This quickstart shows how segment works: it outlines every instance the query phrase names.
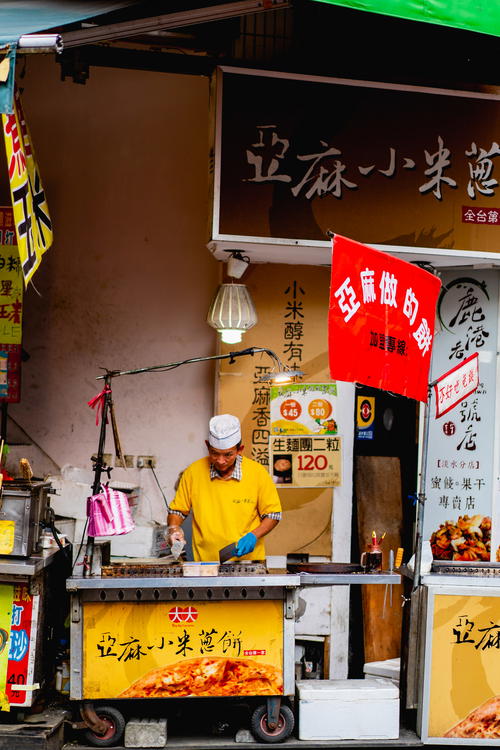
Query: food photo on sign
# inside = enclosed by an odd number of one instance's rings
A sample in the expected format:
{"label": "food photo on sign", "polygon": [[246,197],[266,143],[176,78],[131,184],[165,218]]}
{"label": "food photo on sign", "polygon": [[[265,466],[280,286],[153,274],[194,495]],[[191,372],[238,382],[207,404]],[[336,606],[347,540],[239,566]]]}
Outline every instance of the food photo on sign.
{"label": "food photo on sign", "polygon": [[276,385],[270,387],[270,406],[271,434],[269,440],[269,458],[270,472],[274,482],[281,487],[327,487],[338,486],[341,481],[341,439],[338,435],[337,414],[337,383],[304,383],[302,384]]}

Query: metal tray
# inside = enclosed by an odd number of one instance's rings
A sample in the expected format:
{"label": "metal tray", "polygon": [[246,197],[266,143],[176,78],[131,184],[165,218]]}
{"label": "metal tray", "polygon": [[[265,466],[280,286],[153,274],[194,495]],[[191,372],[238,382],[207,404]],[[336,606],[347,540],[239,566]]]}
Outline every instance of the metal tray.
{"label": "metal tray", "polygon": [[287,572],[298,574],[302,573],[321,574],[345,574],[360,573],[364,572],[362,566],[359,564],[351,563],[333,562],[323,563],[320,562],[316,563],[287,563]]}

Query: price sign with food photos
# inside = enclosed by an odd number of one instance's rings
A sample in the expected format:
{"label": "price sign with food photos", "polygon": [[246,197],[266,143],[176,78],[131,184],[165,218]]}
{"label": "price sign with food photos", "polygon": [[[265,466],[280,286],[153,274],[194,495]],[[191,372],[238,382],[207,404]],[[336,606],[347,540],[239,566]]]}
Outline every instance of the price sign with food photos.
{"label": "price sign with food photos", "polygon": [[420,734],[425,743],[428,739],[440,738],[439,744],[488,744],[498,746],[500,739],[500,671],[498,667],[500,620],[500,599],[493,589],[480,588],[480,581],[473,587],[454,587],[442,586],[429,588],[427,615],[428,646],[425,659],[424,690]]}
{"label": "price sign with food photos", "polygon": [[336,407],[337,389],[336,382],[319,384],[295,384],[279,386],[271,386],[270,394],[271,435],[333,435],[337,434]]}
{"label": "price sign with food photos", "polygon": [[233,601],[201,602],[195,601],[86,603],[83,608],[83,699],[131,698],[161,698],[203,696],[279,695],[283,693],[283,602],[279,600],[253,601]]}
{"label": "price sign with food photos", "polygon": [[285,435],[275,436],[271,435],[270,440],[270,472],[274,482],[281,488],[290,487],[301,487],[305,488],[322,487],[332,487],[341,485],[341,438],[336,435],[329,436],[301,435]]}

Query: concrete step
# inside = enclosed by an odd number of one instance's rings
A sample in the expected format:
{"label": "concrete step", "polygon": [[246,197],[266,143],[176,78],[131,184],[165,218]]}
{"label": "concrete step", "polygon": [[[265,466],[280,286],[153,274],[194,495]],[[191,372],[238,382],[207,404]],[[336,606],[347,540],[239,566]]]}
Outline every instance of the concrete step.
{"label": "concrete step", "polygon": [[23,723],[0,723],[0,750],[61,750],[64,743],[64,721],[68,715],[66,711],[59,709],[47,709],[43,713],[30,715]]}

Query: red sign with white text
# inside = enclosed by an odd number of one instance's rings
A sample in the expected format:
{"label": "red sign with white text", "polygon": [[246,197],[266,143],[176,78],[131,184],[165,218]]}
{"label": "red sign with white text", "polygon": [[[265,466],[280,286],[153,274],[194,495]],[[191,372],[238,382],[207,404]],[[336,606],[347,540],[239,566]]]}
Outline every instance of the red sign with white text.
{"label": "red sign with white text", "polygon": [[333,248],[329,314],[329,357],[331,378],[344,381],[360,383],[426,402],[428,394],[428,378],[434,334],[435,310],[441,283],[436,276],[416,266],[344,237],[336,235],[333,241]]}
{"label": "red sign with white text", "polygon": [[436,402],[436,419],[449,411],[455,406],[465,399],[479,387],[479,357],[477,351],[475,353],[442,376],[435,382],[434,386]]}
{"label": "red sign with white text", "polygon": [[14,594],[7,677],[6,694],[11,705],[21,706],[25,705],[30,706],[33,700],[33,684],[34,666],[39,600],[39,595],[31,595],[27,584],[22,583],[14,587]]}

